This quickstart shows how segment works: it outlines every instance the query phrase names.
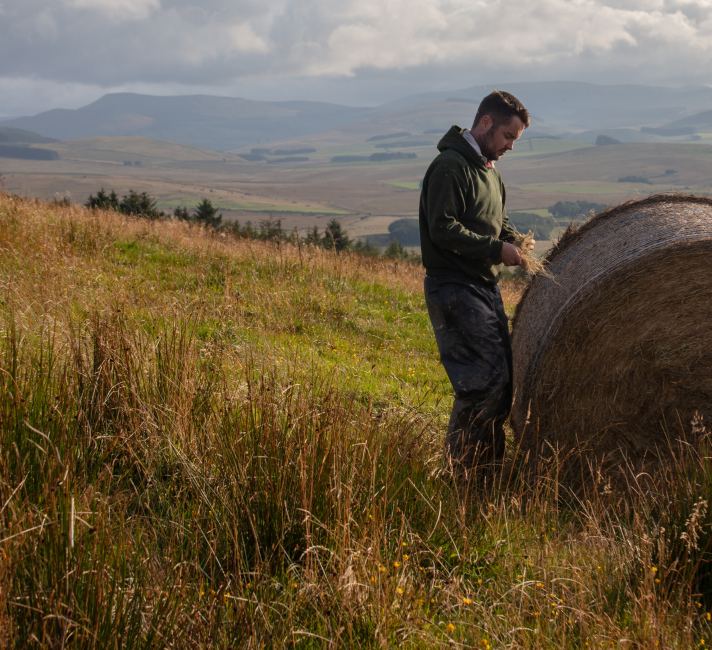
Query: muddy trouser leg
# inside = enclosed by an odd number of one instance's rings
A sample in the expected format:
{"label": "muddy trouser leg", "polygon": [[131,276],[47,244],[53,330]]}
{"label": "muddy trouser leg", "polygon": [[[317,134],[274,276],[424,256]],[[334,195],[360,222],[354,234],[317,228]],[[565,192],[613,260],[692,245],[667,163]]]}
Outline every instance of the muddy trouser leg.
{"label": "muddy trouser leg", "polygon": [[445,441],[446,454],[449,461],[458,469],[469,470],[476,466],[499,460],[503,457],[505,445],[504,424],[512,407],[512,358],[507,319],[498,287],[456,276],[440,276],[425,278],[425,298],[442,362],[455,392],[455,398]]}

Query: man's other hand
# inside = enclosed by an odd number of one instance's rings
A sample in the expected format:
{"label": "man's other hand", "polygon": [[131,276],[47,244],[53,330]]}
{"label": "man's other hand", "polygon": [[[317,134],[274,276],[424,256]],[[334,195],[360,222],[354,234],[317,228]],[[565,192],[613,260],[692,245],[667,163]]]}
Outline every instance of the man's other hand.
{"label": "man's other hand", "polygon": [[534,239],[533,239],[526,243],[529,250],[533,250],[535,246],[536,242]]}
{"label": "man's other hand", "polygon": [[503,245],[501,255],[501,261],[507,266],[522,266],[521,250],[511,243],[504,242]]}

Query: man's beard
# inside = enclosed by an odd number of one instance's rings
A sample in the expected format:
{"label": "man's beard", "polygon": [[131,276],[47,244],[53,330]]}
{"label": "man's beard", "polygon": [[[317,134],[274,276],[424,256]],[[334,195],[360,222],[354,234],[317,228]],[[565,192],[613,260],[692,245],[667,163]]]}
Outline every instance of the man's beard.
{"label": "man's beard", "polygon": [[483,156],[489,161],[496,160],[497,152],[494,147],[494,126],[491,130],[485,133],[482,139],[482,142],[478,143],[480,147],[480,150]]}

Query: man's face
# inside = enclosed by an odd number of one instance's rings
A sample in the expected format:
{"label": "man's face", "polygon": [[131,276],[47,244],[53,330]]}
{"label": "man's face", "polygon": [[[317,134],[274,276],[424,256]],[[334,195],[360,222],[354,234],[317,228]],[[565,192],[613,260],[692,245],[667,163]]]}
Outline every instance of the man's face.
{"label": "man's face", "polygon": [[479,144],[483,155],[490,161],[497,161],[508,151],[512,150],[514,141],[520,138],[526,126],[518,116],[513,116],[508,123],[502,124],[495,126],[490,117],[486,114],[482,119],[478,126],[482,127],[483,133]]}

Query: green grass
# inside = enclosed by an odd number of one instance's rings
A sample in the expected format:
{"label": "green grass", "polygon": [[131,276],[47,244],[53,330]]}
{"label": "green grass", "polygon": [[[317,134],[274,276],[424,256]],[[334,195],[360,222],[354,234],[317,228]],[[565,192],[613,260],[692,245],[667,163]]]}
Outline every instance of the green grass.
{"label": "green grass", "polygon": [[[511,440],[504,470],[484,474],[479,484],[455,488],[443,471],[442,438],[452,391],[440,365],[422,295],[421,267],[304,247],[222,239],[183,223],[130,221],[121,215],[48,205],[0,193],[0,609],[1,642],[12,647],[245,648],[275,647],[426,648],[689,648],[710,642],[709,515],[698,499],[712,499],[712,484],[705,456],[682,459],[656,484],[628,495],[602,483],[574,496],[559,479],[556,458],[534,473]],[[504,296],[510,315],[522,286],[505,283]],[[700,539],[696,550],[681,535]]]}

